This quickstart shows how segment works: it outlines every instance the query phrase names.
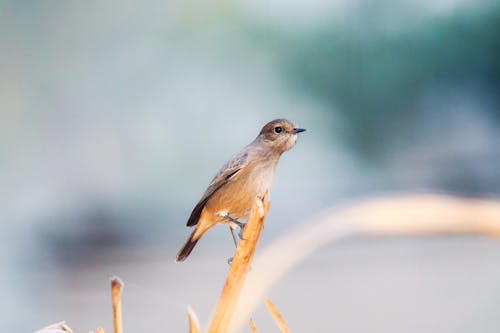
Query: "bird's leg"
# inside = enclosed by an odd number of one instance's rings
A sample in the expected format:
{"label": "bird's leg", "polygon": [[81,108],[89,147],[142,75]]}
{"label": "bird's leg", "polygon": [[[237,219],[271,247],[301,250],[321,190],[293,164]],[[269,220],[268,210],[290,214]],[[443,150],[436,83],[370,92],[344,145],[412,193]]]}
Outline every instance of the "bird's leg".
{"label": "bird's leg", "polygon": [[[226,214],[226,215],[223,216],[224,218],[230,221],[229,226],[232,236],[234,243],[237,249],[238,244],[235,233],[234,234],[235,225],[239,226],[240,227],[240,231],[238,235],[241,240],[245,240],[242,236],[243,231],[247,223],[243,223],[234,218],[233,218]],[[230,257],[227,261],[231,267],[234,257]]]}
{"label": "bird's leg", "polygon": [[240,230],[238,234],[238,235],[241,240],[245,240],[245,238],[243,238],[243,231],[246,225],[246,223],[242,223],[242,225],[240,225]]}
{"label": "bird's leg", "polygon": [[241,222],[234,218],[228,215],[225,215],[224,218],[225,218],[231,222],[235,223],[237,225],[241,228],[245,228],[244,227],[246,223]]}
{"label": "bird's leg", "polygon": [[[240,222],[226,214],[226,215],[223,216],[224,218],[230,221],[229,226],[233,240],[234,243],[236,248],[238,247],[238,243],[235,232],[236,225],[240,226],[240,231],[239,235],[240,239],[244,239],[241,236],[241,231],[245,224]],[[231,265],[233,260],[233,257],[229,257],[227,261],[229,265]]]}
{"label": "bird's leg", "polygon": [[233,240],[236,248],[237,248],[238,244],[234,230],[233,226],[230,224],[229,226]]}
{"label": "bird's leg", "polygon": [[[240,231],[238,234],[238,235],[241,240],[245,239],[243,237],[243,231],[246,225],[246,223],[241,222],[234,218],[226,214],[225,216],[224,214],[224,218],[237,225],[240,227]],[[233,229],[232,232],[233,234]]]}

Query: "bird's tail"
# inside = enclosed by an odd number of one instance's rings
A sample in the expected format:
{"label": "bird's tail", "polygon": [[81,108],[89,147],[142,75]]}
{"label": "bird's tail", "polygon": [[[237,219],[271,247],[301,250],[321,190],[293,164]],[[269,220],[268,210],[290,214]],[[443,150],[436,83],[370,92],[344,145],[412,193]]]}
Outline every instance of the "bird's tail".
{"label": "bird's tail", "polygon": [[178,253],[176,259],[177,263],[183,261],[189,256],[199,239],[199,237],[195,238],[194,238],[196,230],[197,229],[195,229],[190,236]]}

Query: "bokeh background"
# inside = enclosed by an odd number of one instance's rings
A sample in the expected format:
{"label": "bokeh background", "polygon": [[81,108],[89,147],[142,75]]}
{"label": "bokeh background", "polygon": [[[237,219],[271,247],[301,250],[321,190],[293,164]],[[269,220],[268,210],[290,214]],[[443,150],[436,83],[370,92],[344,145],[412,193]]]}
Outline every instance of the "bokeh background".
{"label": "bokeh background", "polygon": [[[175,254],[189,233],[184,223],[208,182],[225,160],[255,137],[262,125],[273,118],[287,117],[307,129],[294,149],[283,156],[274,181],[271,208],[261,242],[262,247],[294,225],[339,202],[391,192],[430,191],[477,197],[492,197],[500,195],[500,4],[495,0],[271,1],[171,1],[0,1],[0,301],[0,321],[3,331],[28,332],[64,319],[77,332],[86,332],[100,325],[112,330],[108,278],[115,273],[125,279],[124,326],[130,332],[154,330],[187,331],[186,306],[191,304],[205,326],[218,297],[234,246],[226,227],[215,228],[200,243],[186,263],[174,264]],[[473,237],[382,238],[352,238],[328,247],[291,272],[270,295],[295,332],[498,332],[500,328],[500,243]],[[263,307],[253,317],[261,331],[277,331]]]}

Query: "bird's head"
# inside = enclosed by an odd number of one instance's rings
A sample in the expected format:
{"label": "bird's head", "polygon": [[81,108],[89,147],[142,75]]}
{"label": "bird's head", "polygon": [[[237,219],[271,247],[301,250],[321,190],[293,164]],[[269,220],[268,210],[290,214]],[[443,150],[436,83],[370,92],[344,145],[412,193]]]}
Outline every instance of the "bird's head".
{"label": "bird's head", "polygon": [[297,128],[295,124],[289,120],[283,119],[276,119],[266,124],[262,129],[259,134],[258,139],[261,143],[274,150],[280,153],[280,154],[292,148],[295,144],[297,137],[298,133],[304,132],[306,130],[302,128]]}

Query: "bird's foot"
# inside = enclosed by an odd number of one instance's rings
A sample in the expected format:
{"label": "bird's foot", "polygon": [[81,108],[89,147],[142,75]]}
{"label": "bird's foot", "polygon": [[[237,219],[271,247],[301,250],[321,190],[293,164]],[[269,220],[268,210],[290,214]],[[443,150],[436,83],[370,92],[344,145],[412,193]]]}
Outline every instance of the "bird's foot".
{"label": "bird's foot", "polygon": [[242,240],[246,240],[243,236],[243,232],[246,226],[246,223],[241,223],[241,225],[239,225],[240,229],[239,233],[238,234],[238,235],[241,241]]}
{"label": "bird's foot", "polygon": [[[234,218],[228,215],[225,215],[224,218],[233,223],[237,225],[240,229],[238,235],[240,239],[241,240],[245,240],[245,238],[243,238],[243,231],[246,225],[246,223],[241,222]],[[234,235],[233,233],[233,237],[234,239]],[[232,228],[231,229],[232,231]]]}

